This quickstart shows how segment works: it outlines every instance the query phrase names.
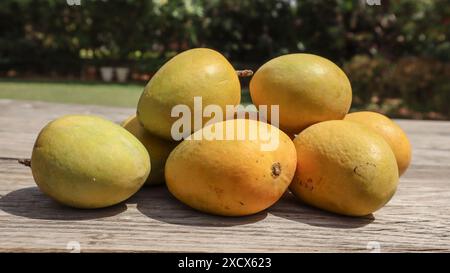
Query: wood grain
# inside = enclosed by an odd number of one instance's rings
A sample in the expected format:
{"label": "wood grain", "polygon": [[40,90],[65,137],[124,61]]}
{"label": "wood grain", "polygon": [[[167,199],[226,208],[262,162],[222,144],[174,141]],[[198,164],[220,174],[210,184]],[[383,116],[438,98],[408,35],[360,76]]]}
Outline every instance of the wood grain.
{"label": "wood grain", "polygon": [[55,104],[39,102],[0,100],[0,251],[15,252],[68,252],[68,242],[79,242],[82,252],[159,252],[184,251],[219,252],[371,252],[370,246],[380,244],[380,252],[426,251],[438,252],[450,250],[450,122],[412,121],[398,121],[408,134],[412,142],[414,150],[412,166],[402,178],[397,193],[388,205],[370,216],[363,218],[353,218],[337,216],[303,205],[287,194],[275,205],[266,211],[253,216],[238,218],[226,218],[207,215],[192,210],[175,200],[164,187],[146,187],[122,204],[101,210],[77,210],[61,206],[45,196],[36,188],[29,169],[17,163],[17,158],[29,157],[35,137],[41,128],[49,121],[63,114],[78,113],[97,114],[118,122],[133,113],[134,109]]}

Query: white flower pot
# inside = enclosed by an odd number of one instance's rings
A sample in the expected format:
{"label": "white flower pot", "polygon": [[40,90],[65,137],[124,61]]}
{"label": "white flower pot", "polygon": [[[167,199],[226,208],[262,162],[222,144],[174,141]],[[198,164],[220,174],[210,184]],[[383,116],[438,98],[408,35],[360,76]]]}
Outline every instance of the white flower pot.
{"label": "white flower pot", "polygon": [[130,70],[129,68],[125,67],[118,67],[114,70],[116,71],[116,76],[118,81],[122,83],[123,83],[127,81]]}
{"label": "white flower pot", "polygon": [[113,78],[114,74],[114,69],[111,67],[101,67],[100,70],[101,77],[103,81],[107,82],[111,82]]}

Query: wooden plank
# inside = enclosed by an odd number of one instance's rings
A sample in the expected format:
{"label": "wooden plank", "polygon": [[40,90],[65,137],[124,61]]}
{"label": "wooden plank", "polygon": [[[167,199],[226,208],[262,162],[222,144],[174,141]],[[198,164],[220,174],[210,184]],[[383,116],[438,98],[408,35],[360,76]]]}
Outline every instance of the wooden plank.
{"label": "wooden plank", "polygon": [[371,246],[379,244],[381,252],[404,251],[450,251],[450,216],[448,209],[450,202],[450,183],[449,152],[450,122],[398,121],[411,138],[415,152],[412,166],[402,178],[397,193],[388,205],[371,216],[363,218],[342,217],[305,206],[287,194],[275,205],[266,211],[253,216],[238,218],[217,217],[200,213],[188,208],[173,198],[164,187],[147,187],[122,204],[101,210],[76,210],[59,205],[45,196],[36,188],[29,168],[20,165],[12,158],[28,156],[37,133],[49,120],[66,113],[87,112],[104,116],[118,122],[133,112],[132,109],[6,101],[0,102],[0,160],[0,239],[0,251],[55,251],[68,252],[67,245],[74,241],[79,243],[82,251],[153,251],[260,252],[329,252],[344,251],[371,252]]}

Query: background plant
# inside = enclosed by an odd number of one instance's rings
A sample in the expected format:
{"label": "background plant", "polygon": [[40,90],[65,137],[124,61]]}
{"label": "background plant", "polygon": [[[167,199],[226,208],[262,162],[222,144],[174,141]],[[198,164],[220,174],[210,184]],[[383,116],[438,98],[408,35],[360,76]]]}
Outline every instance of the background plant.
{"label": "background plant", "polygon": [[352,81],[355,95],[355,108],[366,107],[400,116],[413,116],[419,118],[448,118],[449,90],[448,80],[450,52],[450,7],[446,0],[382,0],[380,6],[370,6],[361,0],[180,0],[81,0],[82,6],[68,6],[65,0],[1,0],[0,5],[0,72],[4,74],[12,70],[21,75],[69,75],[78,76],[86,64],[100,65],[108,64],[129,65],[138,71],[153,73],[166,60],[178,52],[194,47],[212,47],[222,52],[238,67],[249,67],[255,69],[270,58],[291,52],[307,52],[322,55],[344,67]]}

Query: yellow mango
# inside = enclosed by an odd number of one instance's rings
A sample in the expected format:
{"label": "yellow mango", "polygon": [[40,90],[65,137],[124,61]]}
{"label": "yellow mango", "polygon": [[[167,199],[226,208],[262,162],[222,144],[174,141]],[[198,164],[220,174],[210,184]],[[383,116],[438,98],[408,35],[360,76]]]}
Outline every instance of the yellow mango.
{"label": "yellow mango", "polygon": [[150,173],[150,159],[145,147],[130,133],[119,125],[99,117],[83,115],[67,115],[50,122],[41,131],[34,145],[31,160],[32,173],[36,183],[43,192],[55,200],[66,205],[79,208],[98,208],[110,206],[124,201],[136,192],[144,183]]}
{"label": "yellow mango", "polygon": [[135,136],[146,148],[150,156],[152,171],[147,179],[146,184],[151,185],[162,184],[165,182],[164,175],[164,169],[166,160],[170,153],[176,146],[177,142],[167,140],[153,135],[142,127],[137,118],[135,114],[123,122],[122,126]]}
{"label": "yellow mango", "polygon": [[349,80],[345,74],[339,67],[329,60],[319,56],[310,54],[288,54],[272,59],[259,68],[250,82],[250,92],[252,100],[255,105],[279,105],[279,128],[291,135],[297,134],[307,127],[320,121],[343,119],[350,107],[352,98],[352,92]]}
{"label": "yellow mango", "polygon": [[400,177],[407,169],[411,161],[412,153],[411,145],[406,134],[394,121],[383,115],[375,112],[365,111],[346,114],[345,120],[356,122],[367,126],[383,137],[390,146],[393,151],[396,158]]}
{"label": "yellow mango", "polygon": [[[233,119],[209,125],[191,135],[174,149],[167,160],[165,169],[166,183],[170,192],[180,201],[195,209],[208,213],[227,216],[240,216],[253,214],[261,211],[271,206],[282,196],[290,183],[294,174],[296,165],[296,151],[291,139],[277,128],[266,123],[248,119]],[[228,127],[233,128],[232,137],[222,140],[213,139],[214,133]],[[267,135],[259,134],[252,138],[250,133],[262,128],[268,131]],[[269,149],[263,145],[268,143],[268,135],[272,140],[277,139]],[[239,128],[244,128],[241,132],[245,132],[241,138],[238,137]]]}
{"label": "yellow mango", "polygon": [[294,140],[297,153],[297,167],[295,176],[290,187],[291,192],[305,203],[328,211],[351,216],[362,216],[367,215],[379,209],[387,203],[395,193],[398,182],[398,169],[394,154],[386,141],[380,136],[365,126],[352,122],[341,120],[327,121],[315,124],[302,131]]}
{"label": "yellow mango", "polygon": [[[174,57],[162,66],[152,78],[147,85],[140,98],[137,109],[137,116],[141,124],[150,132],[155,135],[171,140],[173,139],[171,133],[172,125],[179,117],[171,117],[172,108],[177,105],[187,105],[193,114],[194,97],[201,97],[203,105],[209,105],[213,104],[221,107],[225,114],[226,105],[238,105],[240,102],[240,97],[241,93],[239,80],[235,70],[225,57],[216,51],[205,48],[197,48],[182,52]],[[203,118],[203,124],[207,122],[210,118]],[[194,130],[194,126],[192,126],[192,133]]]}

